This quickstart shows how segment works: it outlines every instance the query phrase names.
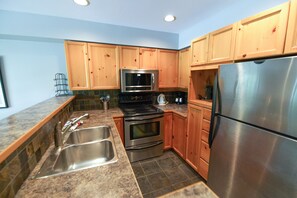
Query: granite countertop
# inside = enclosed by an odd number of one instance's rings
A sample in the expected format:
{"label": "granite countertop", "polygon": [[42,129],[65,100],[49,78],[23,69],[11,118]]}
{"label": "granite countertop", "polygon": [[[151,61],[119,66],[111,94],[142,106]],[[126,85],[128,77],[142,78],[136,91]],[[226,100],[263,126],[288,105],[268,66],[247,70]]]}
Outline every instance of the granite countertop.
{"label": "granite countertop", "polygon": [[218,196],[203,182],[200,182],[193,184],[181,189],[175,191],[162,196],[159,198],[187,198],[191,197],[200,198],[218,198]]}
{"label": "granite countertop", "polygon": [[4,160],[19,146],[24,142],[46,122],[52,118],[55,114],[63,108],[75,98],[74,96],[65,96],[61,97],[54,97],[43,102],[37,104],[31,107],[10,116],[1,120],[0,121],[0,163]]}
{"label": "granite countertop", "polygon": [[55,147],[52,144],[36,167],[17,193],[16,197],[74,197],[142,197],[142,195],[132,169],[114,122],[112,117],[121,117],[123,115],[119,108],[116,108],[105,111],[101,110],[97,110],[74,112],[71,117],[78,117],[89,112],[90,118],[84,121],[83,125],[78,128],[83,128],[101,125],[107,125],[111,126],[113,136],[118,157],[118,161],[115,163],[73,172],[61,175],[53,176],[47,178],[37,179],[30,178],[37,173],[51,151]]}
{"label": "granite countertop", "polygon": [[187,104],[177,105],[179,104],[169,104],[165,105],[156,105],[154,106],[164,111],[165,112],[173,112],[180,115],[184,117],[187,117]]}

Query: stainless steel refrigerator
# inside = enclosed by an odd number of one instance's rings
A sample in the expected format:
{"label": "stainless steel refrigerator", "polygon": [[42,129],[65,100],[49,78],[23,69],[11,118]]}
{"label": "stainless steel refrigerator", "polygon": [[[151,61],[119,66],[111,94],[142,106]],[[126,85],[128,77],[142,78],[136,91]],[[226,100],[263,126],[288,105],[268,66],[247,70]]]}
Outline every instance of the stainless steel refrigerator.
{"label": "stainless steel refrigerator", "polygon": [[242,198],[246,197],[250,198],[257,197],[274,198],[297,197],[297,57],[290,57],[286,58],[281,58],[222,65],[219,70],[216,82],[215,82],[212,115],[209,141],[211,149],[209,171],[207,184],[219,197],[238,198]]}

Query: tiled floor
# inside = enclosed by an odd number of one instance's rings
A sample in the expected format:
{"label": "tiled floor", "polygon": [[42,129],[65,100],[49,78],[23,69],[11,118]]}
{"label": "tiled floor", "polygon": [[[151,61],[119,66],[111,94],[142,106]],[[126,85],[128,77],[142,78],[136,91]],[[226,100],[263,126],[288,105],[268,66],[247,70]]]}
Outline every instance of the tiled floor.
{"label": "tiled floor", "polygon": [[152,197],[156,197],[178,189],[197,182],[200,181],[205,181],[196,172],[172,151],[166,151],[162,156],[141,161],[132,163],[132,167],[133,169],[144,198]]}

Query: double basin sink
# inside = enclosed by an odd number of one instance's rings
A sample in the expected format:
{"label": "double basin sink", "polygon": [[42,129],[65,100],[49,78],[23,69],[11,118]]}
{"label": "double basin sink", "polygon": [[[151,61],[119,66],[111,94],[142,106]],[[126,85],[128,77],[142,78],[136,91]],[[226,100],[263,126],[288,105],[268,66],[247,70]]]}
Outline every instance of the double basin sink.
{"label": "double basin sink", "polygon": [[56,150],[54,149],[44,163],[40,170],[33,178],[42,178],[54,175],[62,174],[88,168],[104,165],[116,162],[118,160],[110,127],[108,126],[99,126],[88,128],[75,130],[69,133],[68,137],[64,143],[65,146],[61,149]]}

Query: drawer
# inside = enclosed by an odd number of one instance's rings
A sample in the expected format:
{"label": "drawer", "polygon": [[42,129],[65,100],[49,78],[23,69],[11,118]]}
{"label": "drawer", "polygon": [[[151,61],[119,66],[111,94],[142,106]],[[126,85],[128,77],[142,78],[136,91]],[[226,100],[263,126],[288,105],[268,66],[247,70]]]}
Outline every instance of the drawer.
{"label": "drawer", "polygon": [[209,162],[210,152],[209,146],[206,142],[202,141],[201,141],[200,156],[201,158],[207,162]]}
{"label": "drawer", "polygon": [[210,121],[206,120],[203,119],[202,124],[202,129],[208,132],[209,132],[210,126]]}
{"label": "drawer", "polygon": [[207,119],[206,120],[210,121],[211,117],[211,110],[207,109],[204,108],[203,111],[203,119]]}
{"label": "drawer", "polygon": [[202,140],[207,143],[208,143],[209,134],[210,133],[204,130],[202,130],[201,135],[201,140]]}
{"label": "drawer", "polygon": [[206,180],[207,180],[208,176],[208,174],[209,164],[202,159],[200,157],[199,166],[199,171],[198,171],[201,176]]}

